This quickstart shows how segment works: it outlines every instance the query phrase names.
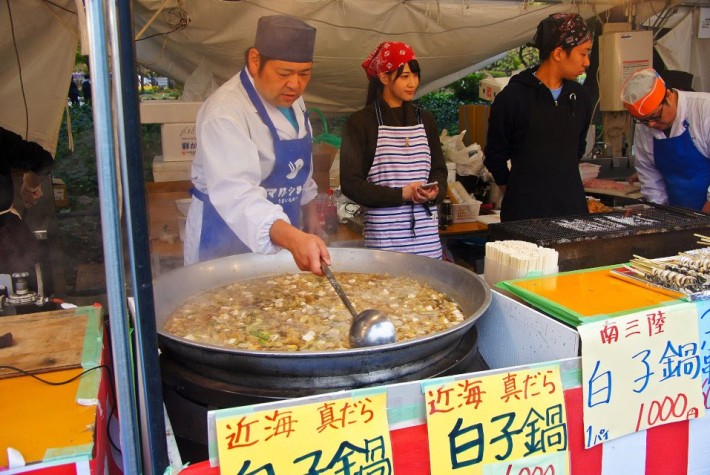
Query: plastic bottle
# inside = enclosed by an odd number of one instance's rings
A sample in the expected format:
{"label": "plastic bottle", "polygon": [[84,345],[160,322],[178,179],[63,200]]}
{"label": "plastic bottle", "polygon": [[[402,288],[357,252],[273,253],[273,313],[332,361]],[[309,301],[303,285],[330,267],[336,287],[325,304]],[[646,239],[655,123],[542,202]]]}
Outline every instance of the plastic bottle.
{"label": "plastic bottle", "polygon": [[439,229],[447,229],[447,226],[453,224],[452,213],[452,203],[449,198],[445,198],[441,203],[439,214]]}
{"label": "plastic bottle", "polygon": [[339,219],[337,213],[337,203],[334,195],[334,191],[332,188],[328,188],[327,199],[325,203],[324,210],[325,231],[329,234],[333,234],[337,233],[339,223]]}

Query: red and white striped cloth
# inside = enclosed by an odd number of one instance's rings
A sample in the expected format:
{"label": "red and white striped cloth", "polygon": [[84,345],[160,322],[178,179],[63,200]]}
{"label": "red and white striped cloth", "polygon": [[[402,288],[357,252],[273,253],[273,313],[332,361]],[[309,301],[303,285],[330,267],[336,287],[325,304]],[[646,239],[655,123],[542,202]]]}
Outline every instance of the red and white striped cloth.
{"label": "red and white striped cloth", "polygon": [[[710,475],[710,414],[700,419],[668,424],[615,439],[588,449],[584,449],[583,398],[582,390],[580,386],[565,391],[565,401],[568,427],[570,460],[570,474],[576,475]],[[429,467],[428,444],[426,424],[391,431],[395,474],[411,475],[437,475]]]}
{"label": "red and white striped cloth", "polygon": [[[578,475],[710,475],[710,413],[699,419],[668,424],[615,439],[588,449],[584,449],[583,396],[581,387],[567,389],[564,393],[568,427],[568,449],[570,453],[570,474]],[[417,424],[391,431],[394,473],[398,475],[437,475],[430,467],[427,428],[426,424]],[[180,473],[194,475],[219,475],[219,467],[210,467],[208,461],[188,467]]]}

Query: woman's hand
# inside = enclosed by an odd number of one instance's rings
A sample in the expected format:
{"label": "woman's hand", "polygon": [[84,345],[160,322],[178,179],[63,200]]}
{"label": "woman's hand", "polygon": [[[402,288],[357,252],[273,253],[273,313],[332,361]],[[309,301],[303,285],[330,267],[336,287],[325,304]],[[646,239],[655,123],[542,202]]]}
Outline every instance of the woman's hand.
{"label": "woman's hand", "polygon": [[422,188],[421,186],[425,182],[417,181],[410,184],[403,188],[403,197],[404,201],[411,201],[414,203],[423,203],[435,200],[439,192],[438,184],[427,188]]}

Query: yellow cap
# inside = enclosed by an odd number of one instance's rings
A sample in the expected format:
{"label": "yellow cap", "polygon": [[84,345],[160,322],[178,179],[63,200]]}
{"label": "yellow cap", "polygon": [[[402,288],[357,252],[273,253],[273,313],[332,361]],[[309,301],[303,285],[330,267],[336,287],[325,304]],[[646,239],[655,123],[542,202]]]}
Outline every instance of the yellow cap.
{"label": "yellow cap", "polygon": [[620,97],[626,107],[632,115],[642,117],[651,114],[661,103],[665,97],[666,87],[663,80],[654,69],[648,68],[636,72],[629,77],[623,85]]}

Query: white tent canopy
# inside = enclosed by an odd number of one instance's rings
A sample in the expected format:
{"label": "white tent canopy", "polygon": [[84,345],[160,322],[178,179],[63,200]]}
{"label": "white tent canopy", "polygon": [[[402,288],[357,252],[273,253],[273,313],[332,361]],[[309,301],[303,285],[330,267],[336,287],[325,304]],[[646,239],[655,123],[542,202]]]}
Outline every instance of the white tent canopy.
{"label": "white tent canopy", "polygon": [[[580,12],[586,19],[610,5],[596,7],[590,4],[528,4],[524,2],[494,1],[302,0],[298,1],[205,1],[184,3],[184,15],[191,20],[184,29],[136,43],[138,63],[183,83],[201,62],[213,73],[216,82],[220,84],[235,74],[243,64],[244,51],[252,45],[258,18],[265,15],[280,14],[299,16],[317,29],[313,77],[306,94],[307,104],[327,112],[347,113],[362,107],[365,99],[367,80],[360,64],[378,43],[388,40],[404,41],[412,45],[422,66],[422,83],[419,93],[424,94],[444,86],[480,68],[484,61],[530,40],[539,21],[551,13],[566,11]],[[170,31],[169,22],[176,18],[176,11],[166,8],[161,11],[157,2],[140,0],[135,3],[136,29],[139,33],[153,15],[158,14],[141,35],[145,37]]]}
{"label": "white tent canopy", "polygon": [[[367,83],[360,63],[379,42],[387,40],[405,41],[413,46],[422,66],[421,95],[444,86],[478,69],[501,53],[530,41],[540,20],[554,12],[577,12],[588,19],[619,5],[619,0],[588,0],[578,3],[555,0],[545,3],[499,0],[132,0],[137,63],[184,84],[199,66],[211,74],[216,84],[220,84],[236,73],[242,65],[244,52],[252,43],[258,18],[264,15],[285,14],[301,17],[317,29],[314,75],[305,97],[309,107],[316,107],[327,113],[349,113],[363,106]],[[86,54],[84,0],[13,0],[0,3],[0,49],[4,61],[0,62],[0,126],[16,131],[54,152],[78,42]],[[624,4],[637,23],[663,10],[669,3],[662,0],[633,0]]]}
{"label": "white tent canopy", "polygon": [[39,144],[54,154],[64,108],[67,102],[68,87],[75,61],[75,54],[80,33],[77,10],[74,0],[60,0],[52,4],[35,0],[14,0],[0,3],[0,92],[0,126],[13,131]]}

